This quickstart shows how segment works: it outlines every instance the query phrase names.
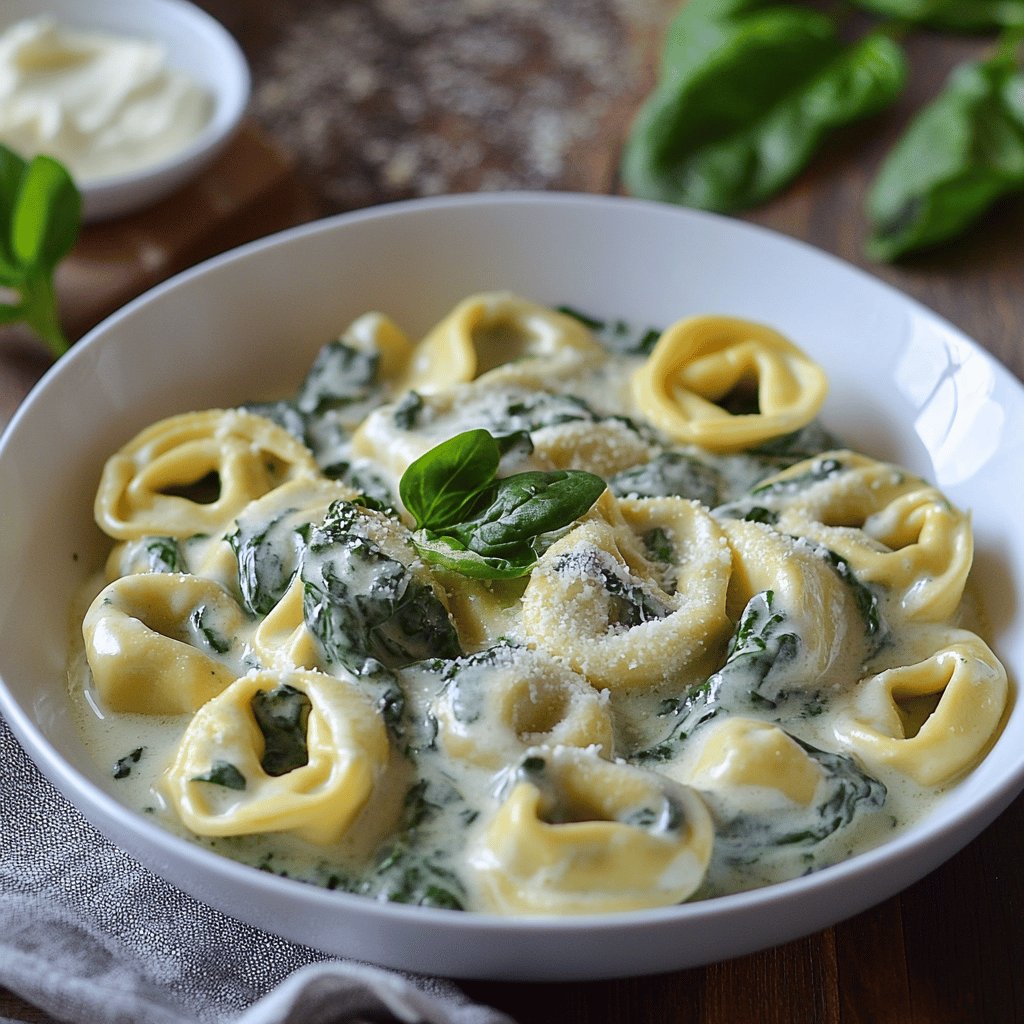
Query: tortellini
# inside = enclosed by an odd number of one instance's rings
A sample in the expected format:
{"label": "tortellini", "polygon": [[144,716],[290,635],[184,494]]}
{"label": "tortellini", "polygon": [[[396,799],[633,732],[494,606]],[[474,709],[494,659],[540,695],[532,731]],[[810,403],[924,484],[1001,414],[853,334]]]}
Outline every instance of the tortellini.
{"label": "tortellini", "polygon": [[281,427],[262,417],[238,410],[214,410],[184,414],[163,420],[143,431],[106,462],[95,501],[96,521],[109,536],[124,540],[150,535],[182,537],[225,529],[245,505],[292,478],[317,475],[317,467],[309,450]]}
{"label": "tortellini", "polygon": [[[701,506],[675,497],[610,503],[612,521],[594,515],[549,548],[536,567],[522,598],[522,634],[528,643],[562,658],[596,684],[616,691],[663,684],[712,659],[719,651],[730,629],[725,604],[732,556],[721,528]],[[667,552],[654,554],[643,542],[656,533]]]}
{"label": "tortellini", "polygon": [[910,649],[919,659],[880,670],[860,682],[851,708],[839,717],[834,728],[836,739],[868,766],[893,769],[926,787],[948,782],[973,765],[991,741],[1007,703],[1008,689],[1006,671],[982,640],[966,630],[931,627],[910,640]]}
{"label": "tortellini", "polygon": [[440,740],[449,756],[497,769],[513,761],[528,748],[540,744],[594,748],[610,757],[614,743],[611,717],[605,695],[593,688],[586,679],[548,656],[530,650],[500,646],[475,656],[455,661],[445,670],[445,684],[431,706],[438,723]]}
{"label": "tortellini", "polygon": [[135,801],[173,829],[262,868],[379,899],[516,916],[627,912],[717,896],[822,870],[911,823],[933,795],[971,769],[997,739],[1011,687],[965,591],[974,551],[970,517],[919,476],[844,448],[817,419],[828,389],[822,368],[771,326],[725,316],[697,316],[642,333],[499,291],[470,296],[418,338],[377,310],[359,317],[321,349],[292,397],[170,417],[147,428],[110,457],[99,480],[94,515],[113,547],[82,602],[81,644],[68,665],[108,766],[112,751]]}
{"label": "tortellini", "polygon": [[[818,412],[827,394],[827,379],[822,369],[792,342],[766,325],[724,316],[702,316],[679,321],[662,334],[648,360],[633,375],[633,400],[652,423],[676,441],[697,445],[716,452],[736,452],[805,426]],[[730,401],[738,407],[736,412],[729,408]]]}
{"label": "tortellini", "polygon": [[692,895],[702,880],[713,850],[713,830],[710,815],[696,792],[653,773],[626,764],[605,760],[594,752],[568,747],[532,749],[523,759],[498,810],[474,840],[466,859],[485,908],[501,913],[556,914],[631,910],[679,902]]}
{"label": "tortellini", "polygon": [[242,665],[233,640],[243,621],[244,613],[228,592],[216,582],[182,573],[148,573],[126,576],[107,585],[94,600],[84,618],[83,627],[87,659],[98,692],[104,704],[113,711],[153,714],[175,714],[195,711],[220,692],[236,677]]}
{"label": "tortellini", "polygon": [[265,670],[240,677],[218,696],[201,707],[187,727],[174,760],[163,777],[162,788],[186,826],[198,835],[219,836],[288,831],[319,845],[338,841],[368,801],[388,761],[389,745],[386,730],[373,705],[353,680],[337,679],[314,672]]}

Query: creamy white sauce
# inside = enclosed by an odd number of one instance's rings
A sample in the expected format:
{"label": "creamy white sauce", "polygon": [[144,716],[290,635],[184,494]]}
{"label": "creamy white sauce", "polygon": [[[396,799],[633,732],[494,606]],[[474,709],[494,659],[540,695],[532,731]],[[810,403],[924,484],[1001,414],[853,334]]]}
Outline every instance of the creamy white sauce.
{"label": "creamy white sauce", "polygon": [[164,48],[154,41],[96,31],[80,30],[65,26],[48,16],[17,22],[0,35],[0,141],[26,158],[42,153],[60,160],[78,181],[86,183],[152,166],[186,148],[204,129],[212,115],[212,97],[191,78],[169,66]]}
{"label": "creamy white sauce", "polygon": [[[944,790],[918,786],[896,771],[865,773],[852,759],[835,760],[833,723],[850,705],[875,652],[846,596],[835,610],[853,620],[841,625],[850,636],[829,653],[828,682],[801,693],[800,681],[817,636],[796,635],[796,654],[761,673],[720,662],[714,678],[735,674],[718,703],[693,703],[707,675],[683,676],[657,686],[600,694],[599,702],[612,721],[613,755],[698,788],[718,825],[719,836],[698,898],[752,888],[820,869],[883,842],[927,812]],[[400,725],[392,735],[391,759],[370,800],[340,843],[322,848],[282,834],[226,838],[190,837],[224,854],[277,873],[378,898],[478,907],[473,881],[464,872],[465,845],[488,821],[516,774],[516,749],[499,764],[445,753],[444,714],[462,715],[473,723],[474,742],[480,750],[506,751],[519,742],[519,754],[545,741],[546,711],[510,739],[508,722],[488,709],[504,672],[545,672],[536,654],[518,647],[517,608],[524,581],[484,585],[474,600],[495,600],[508,609],[508,646],[464,641],[464,658],[392,669],[405,703]],[[519,409],[522,390],[512,386],[480,392],[468,386],[459,400],[427,394],[417,415],[397,426],[394,413],[404,397],[375,390],[372,400],[393,399],[369,417],[371,448],[405,448],[407,456],[471,426],[485,425],[495,433],[549,430],[550,420],[576,416],[596,429],[609,416],[633,415],[618,385],[639,362],[632,356],[611,356],[593,370],[557,385],[574,398],[540,395],[535,409]],[[114,778],[111,785],[119,798],[174,831],[188,835],[161,792],[161,776],[172,759],[190,717],[103,713],[79,639],[75,638],[70,665],[70,690],[87,744]],[[679,725],[703,714],[702,707],[725,719],[732,715],[780,725],[790,737],[821,752],[822,780],[810,803],[796,802],[770,786],[702,786],[697,764],[709,726],[701,724],[680,739]],[[743,500],[749,486],[785,461],[774,455],[715,457],[702,452],[672,449],[678,457],[693,455],[708,473],[691,481],[696,490],[714,486],[717,507]],[[344,429],[323,430],[330,440],[316,452],[320,464],[370,468],[395,495],[399,474],[394,465],[370,462]],[[253,636],[261,620],[253,617],[231,636],[231,649],[215,656],[241,669],[256,665]],[[211,541],[181,545],[188,570],[208,558]],[[503,472],[545,467],[534,453],[507,456]],[[362,594],[374,591],[374,569],[364,569],[350,581]],[[894,664],[902,639],[899,624],[883,638]],[[654,454],[669,446],[641,423],[637,427]],[[828,801],[843,819],[839,827],[824,825]],[[448,599],[455,602],[460,581],[447,576]],[[636,590],[623,596],[624,608],[641,599]],[[811,445],[828,448],[828,438],[809,435]],[[415,575],[424,572],[413,556],[408,563]],[[674,577],[668,572],[660,581],[671,591]],[[365,393],[352,401],[370,402]]]}

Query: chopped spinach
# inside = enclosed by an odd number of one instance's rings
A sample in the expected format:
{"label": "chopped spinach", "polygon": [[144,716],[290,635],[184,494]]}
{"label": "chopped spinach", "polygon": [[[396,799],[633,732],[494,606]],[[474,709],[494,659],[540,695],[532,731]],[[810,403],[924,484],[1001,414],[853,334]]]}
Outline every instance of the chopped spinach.
{"label": "chopped spinach", "polygon": [[618,472],[609,479],[608,486],[612,493],[619,497],[637,497],[641,498],[675,496],[697,500],[709,507],[717,505],[724,487],[721,475],[715,468],[694,455],[678,451],[667,451],[657,455],[647,462]]}
{"label": "chopped spinach", "polygon": [[140,746],[134,749],[126,755],[115,762],[112,772],[113,779],[119,780],[127,777],[131,774],[132,766],[139,762],[144,752],[145,748]]}
{"label": "chopped spinach", "polygon": [[264,747],[261,759],[261,767],[270,776],[280,776],[308,764],[307,729],[311,701],[305,693],[283,682],[270,691],[258,690],[249,703],[255,720],[264,740]]}
{"label": "chopped spinach", "polygon": [[307,549],[300,572],[304,585],[304,618],[329,663],[341,663],[356,674],[374,674],[381,664],[392,669],[431,657],[454,658],[461,653],[457,633],[444,607],[429,586],[416,580],[408,567],[385,554],[366,534],[366,511],[351,502],[333,502],[323,522],[306,530]]}
{"label": "chopped spinach", "polygon": [[207,783],[238,791],[245,791],[247,784],[246,779],[236,766],[224,760],[215,760],[208,771],[200,775],[193,776],[191,781]]}
{"label": "chopped spinach", "polygon": [[623,319],[605,320],[596,318],[568,305],[556,306],[557,311],[574,318],[590,330],[601,344],[611,352],[616,354],[649,356],[662,333],[659,329],[651,327],[638,329]]}
{"label": "chopped spinach", "polygon": [[238,567],[238,581],[243,604],[251,613],[266,616],[281,599],[294,577],[301,557],[302,543],[294,521],[295,509],[285,509],[268,521],[260,517],[253,521],[243,513],[239,516],[235,530],[226,538],[236,556]]}
{"label": "chopped spinach", "polygon": [[189,627],[191,635],[197,642],[197,646],[206,648],[216,654],[225,654],[231,650],[234,642],[233,638],[225,636],[210,621],[210,608],[205,604],[200,604],[194,608],[189,617]]}

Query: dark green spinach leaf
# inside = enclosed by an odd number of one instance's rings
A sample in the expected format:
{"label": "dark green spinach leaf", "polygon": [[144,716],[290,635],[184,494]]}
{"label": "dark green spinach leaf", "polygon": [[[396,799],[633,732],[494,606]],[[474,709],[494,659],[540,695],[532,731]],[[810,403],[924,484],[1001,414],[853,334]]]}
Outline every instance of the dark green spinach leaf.
{"label": "dark green spinach leaf", "polygon": [[264,739],[264,748],[261,758],[261,766],[268,775],[277,777],[308,764],[307,725],[312,704],[309,697],[295,687],[283,683],[269,691],[257,690],[250,703],[253,716]]}
{"label": "dark green spinach leaf", "polygon": [[867,213],[872,228],[866,251],[877,260],[893,260],[913,250],[931,246],[955,236],[979,218],[1001,195],[1024,190],[1024,74],[1011,39],[989,60],[964,64],[955,70],[939,97],[919,112],[882,165],[867,197]]}
{"label": "dark green spinach leaf", "polygon": [[806,165],[830,130],[870,115],[890,104],[902,89],[906,71],[902,50],[885,34],[872,34],[849,46],[842,41],[832,20],[819,12],[792,5],[769,4],[768,0],[689,0],[670,27],[657,86],[636,117],[625,151],[622,170],[625,185],[634,195],[718,211],[733,211],[753,206],[779,191]]}
{"label": "dark green spinach leaf", "polygon": [[972,32],[1024,25],[1024,0],[852,0],[857,6],[882,16],[941,29]]}

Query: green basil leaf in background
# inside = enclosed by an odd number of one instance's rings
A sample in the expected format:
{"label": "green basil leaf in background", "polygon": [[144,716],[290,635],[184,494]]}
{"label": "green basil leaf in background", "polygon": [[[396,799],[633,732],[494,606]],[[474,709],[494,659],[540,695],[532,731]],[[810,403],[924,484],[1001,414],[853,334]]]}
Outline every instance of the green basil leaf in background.
{"label": "green basil leaf in background", "polygon": [[868,193],[866,207],[871,229],[866,251],[872,259],[893,260],[913,250],[937,244],[959,234],[1004,194],[1024,189],[1024,75],[1011,41],[989,60],[961,65],[954,71],[938,98],[919,112],[884,161]]}
{"label": "green basil leaf in background", "polygon": [[11,246],[14,257],[23,266],[51,271],[70,250],[77,238],[81,211],[81,197],[66,169],[53,158],[38,155],[28,165],[23,175],[11,218]]}
{"label": "green basil leaf in background", "polygon": [[840,39],[833,21],[819,12],[788,5],[766,6],[764,0],[690,0],[670,27],[663,56],[659,84],[638,113],[625,148],[622,169],[624,184],[634,195],[724,212],[751,207],[775,194],[802,170],[831,129],[875,113],[894,101],[905,81],[906,63],[901,48],[886,35],[876,33],[848,46]]}
{"label": "green basil leaf in background", "polygon": [[605,489],[605,482],[596,475],[581,471],[562,471],[546,472],[530,471],[498,480],[492,503],[473,519],[442,531],[445,535],[456,539],[468,549],[484,556],[504,558],[513,557],[524,547],[542,535],[565,527],[586,513]]}
{"label": "green basil leaf in background", "polygon": [[81,217],[81,197],[71,177],[61,164],[45,155],[27,161],[0,144],[0,284],[16,293],[17,302],[0,303],[0,323],[24,322],[48,344],[56,357],[69,347],[60,324],[53,280],[55,267],[70,250],[78,235]]}
{"label": "green basil leaf in background", "polygon": [[493,484],[501,456],[500,447],[487,430],[476,429],[461,433],[436,446],[410,464],[401,478],[399,489],[401,500],[414,519],[418,528],[438,529],[470,516]]}
{"label": "green basil leaf in background", "polygon": [[870,12],[890,18],[926,25],[935,28],[969,32],[1024,26],[1024,0],[852,0],[856,5]]}

